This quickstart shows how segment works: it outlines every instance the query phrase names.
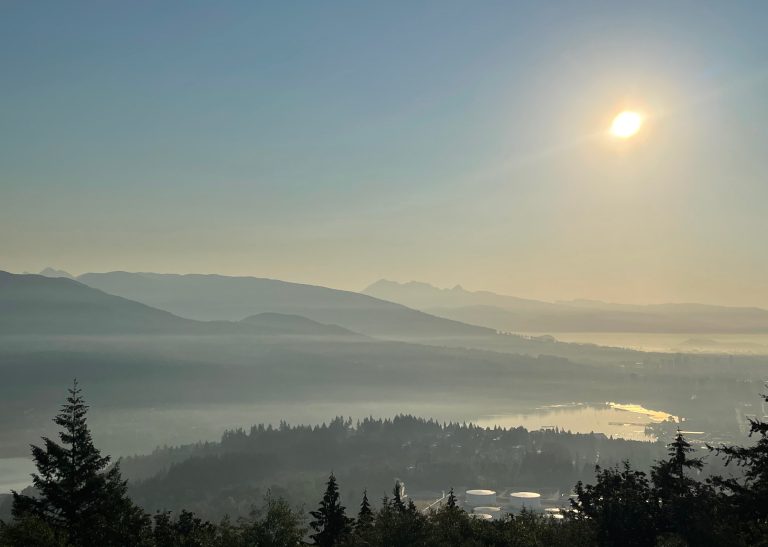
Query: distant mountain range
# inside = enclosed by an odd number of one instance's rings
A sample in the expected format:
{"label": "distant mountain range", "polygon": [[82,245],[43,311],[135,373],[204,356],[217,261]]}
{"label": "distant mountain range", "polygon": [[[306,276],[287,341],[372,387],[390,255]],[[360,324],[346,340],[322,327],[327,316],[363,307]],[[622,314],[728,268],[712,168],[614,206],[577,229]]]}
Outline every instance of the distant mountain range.
{"label": "distant mountain range", "polygon": [[87,273],[76,278],[79,282],[102,291],[164,310],[185,318],[204,321],[219,320],[237,321],[258,313],[271,313],[299,315],[320,323],[333,324],[365,335],[387,337],[420,337],[482,336],[495,334],[493,330],[435,316],[397,304],[362,294],[316,286],[259,278],[191,274],[187,275],[144,273],[112,272],[108,273]]}
{"label": "distant mountain range", "polygon": [[73,275],[63,270],[58,270],[50,267],[47,267],[38,274],[47,277],[62,277],[72,279],[76,278]]}
{"label": "distant mountain range", "polygon": [[402,338],[488,337],[495,331],[526,333],[688,333],[696,334],[768,333],[768,310],[752,307],[733,307],[686,303],[634,305],[585,300],[547,302],[484,291],[468,291],[459,286],[443,289],[421,282],[400,283],[381,279],[359,293],[264,278],[191,274],[187,275],[125,272],[87,273],[75,278],[68,272],[48,267],[39,274],[51,278],[74,279],[90,287],[162,310],[182,318],[200,321],[236,321],[263,313],[300,316],[321,324],[330,324],[370,336]]}
{"label": "distant mountain range", "polygon": [[401,283],[381,279],[361,292],[365,294],[405,305],[437,316],[509,332],[642,332],[667,333],[768,333],[768,310],[758,308],[734,307],[694,304],[628,305],[585,300],[546,302],[520,298],[483,291],[472,292],[457,286],[452,289],[441,289],[426,283],[417,282]]}
{"label": "distant mountain range", "polygon": [[313,336],[360,336],[336,325],[326,325],[300,316],[271,313],[254,315],[237,322],[223,321],[199,321],[183,318],[168,312],[98,290],[68,278],[23,274],[19,275],[0,271],[0,334],[54,335],[65,334],[88,335],[121,334],[187,334],[191,335],[224,334],[292,335]]}
{"label": "distant mountain range", "polygon": [[75,280],[27,274],[3,274],[0,289],[0,334],[70,334],[87,335],[184,334],[188,335],[245,334],[338,338],[357,341],[365,336],[444,347],[483,349],[509,354],[550,355],[585,362],[612,363],[637,360],[636,354],[622,349],[556,342],[552,337],[530,338],[497,334],[495,330],[438,317],[400,305],[357,293],[267,279],[210,275],[184,275],[114,272],[103,274],[84,274]]}

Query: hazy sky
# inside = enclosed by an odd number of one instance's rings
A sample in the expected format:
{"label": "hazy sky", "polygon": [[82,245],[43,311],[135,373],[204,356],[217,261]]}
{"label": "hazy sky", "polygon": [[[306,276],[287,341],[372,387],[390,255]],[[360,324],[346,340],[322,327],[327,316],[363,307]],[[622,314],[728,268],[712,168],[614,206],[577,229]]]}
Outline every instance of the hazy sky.
{"label": "hazy sky", "polygon": [[[36,271],[49,265],[75,272],[116,270],[245,274],[359,289],[378,278],[426,281],[546,299],[585,297],[628,302],[691,301],[768,306],[768,2],[448,2],[102,2],[21,1],[0,3],[0,269]],[[619,143],[604,134],[613,116],[624,107],[648,113],[647,125],[636,139]]]}

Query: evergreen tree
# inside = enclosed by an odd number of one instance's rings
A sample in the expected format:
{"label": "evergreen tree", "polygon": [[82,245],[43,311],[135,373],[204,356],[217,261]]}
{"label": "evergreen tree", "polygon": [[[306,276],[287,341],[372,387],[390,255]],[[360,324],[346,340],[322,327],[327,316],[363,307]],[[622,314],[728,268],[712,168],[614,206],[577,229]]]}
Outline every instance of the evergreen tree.
{"label": "evergreen tree", "polygon": [[148,517],[130,501],[126,494],[126,481],[122,480],[118,465],[108,468],[111,459],[94,447],[86,419],[88,409],[76,380],[59,414],[52,420],[63,429],[59,434],[61,444],[44,437],[44,447],[32,446],[32,455],[38,472],[32,475],[34,486],[39,493],[35,496],[28,496],[13,492],[13,514],[16,519],[35,517],[52,529],[62,533],[68,543],[79,546],[94,546],[105,547],[113,545],[140,544],[148,526]]}
{"label": "evergreen tree", "polygon": [[656,463],[651,470],[651,475],[654,488],[654,493],[660,503],[667,504],[676,498],[690,496],[698,482],[686,475],[686,471],[700,471],[703,467],[703,460],[699,458],[688,457],[694,450],[684,437],[682,433],[678,428],[674,441],[668,445],[668,459]]}
{"label": "evergreen tree", "polygon": [[327,483],[326,491],[318,509],[310,513],[314,520],[309,524],[316,533],[310,536],[316,544],[325,547],[331,547],[339,545],[348,539],[352,528],[353,519],[349,518],[345,515],[345,507],[341,505],[337,482],[332,472]]}
{"label": "evergreen tree", "polygon": [[[295,510],[284,499],[273,497],[269,490],[265,496],[263,508],[251,511],[250,519],[240,521],[241,538],[244,546],[273,547],[295,547],[304,544],[303,539],[307,531],[304,522],[304,516]],[[222,542],[228,547],[233,543]]]}
{"label": "evergreen tree", "polygon": [[158,512],[153,516],[154,523],[152,536],[153,542],[153,547],[192,547],[213,545],[218,535],[217,526],[198,517],[183,509],[175,520],[171,516],[170,512]]}
{"label": "evergreen tree", "polygon": [[688,455],[695,451],[685,438],[682,432],[678,429],[674,441],[668,445],[668,449],[669,459],[656,466],[655,469],[663,469],[677,484],[678,488],[686,486],[685,475],[686,471],[694,470],[698,471],[703,468],[703,460],[700,458],[692,458]]}
{"label": "evergreen tree", "polygon": [[434,529],[432,534],[439,543],[443,545],[460,545],[471,535],[470,518],[468,514],[458,506],[457,500],[453,488],[451,488],[445,504],[432,514],[432,519],[434,522]]}
{"label": "evergreen tree", "polygon": [[61,533],[54,529],[38,518],[33,516],[27,516],[15,520],[8,524],[0,521],[0,547],[71,547]]}
{"label": "evergreen tree", "polygon": [[466,520],[467,515],[465,511],[458,506],[457,500],[453,488],[451,488],[448,495],[445,505],[437,512],[442,517],[441,519],[446,526],[455,528],[464,525]]}
{"label": "evergreen tree", "polygon": [[407,504],[404,500],[404,486],[400,481],[396,481],[392,500],[385,498],[383,506],[376,514],[375,527],[378,545],[395,545],[399,547],[418,546],[425,545],[429,534],[427,516],[419,512],[411,500]]}
{"label": "evergreen tree", "polygon": [[457,499],[454,492],[454,488],[452,487],[449,492],[448,498],[446,503],[446,507],[451,511],[459,509],[458,508],[457,503]]}
{"label": "evergreen tree", "polygon": [[[725,457],[726,465],[734,464],[743,469],[743,479],[715,477],[712,483],[724,490],[727,505],[732,511],[732,520],[750,524],[748,533],[768,543],[765,538],[768,533],[768,423],[757,419],[750,419],[750,436],[759,435],[758,441],[747,447],[727,445],[709,449]],[[762,398],[768,402],[768,395],[763,394]]]}
{"label": "evergreen tree", "polygon": [[397,479],[393,491],[392,505],[398,512],[403,513],[406,511],[406,507],[405,503],[402,498],[404,491],[404,487],[402,483]]}
{"label": "evergreen tree", "polygon": [[668,445],[668,459],[658,462],[651,470],[653,500],[657,514],[656,525],[660,534],[670,541],[674,538],[681,539],[692,545],[715,545],[717,540],[713,536],[709,512],[714,506],[714,491],[708,486],[687,475],[687,473],[700,471],[704,465],[702,459],[689,456],[694,450],[678,428],[674,441]]}
{"label": "evergreen tree", "polygon": [[588,519],[595,530],[599,545],[609,547],[653,547],[656,542],[655,512],[651,499],[650,486],[645,473],[631,468],[628,461],[621,467],[603,469],[596,467],[597,482],[593,485],[583,485],[580,481],[576,486],[577,501],[572,501],[577,519]]}
{"label": "evergreen tree", "polygon": [[363,490],[363,498],[360,507],[355,525],[356,530],[367,529],[371,527],[374,519],[373,514],[367,495],[367,490]]}
{"label": "evergreen tree", "polygon": [[369,545],[373,543],[373,539],[374,529],[373,525],[375,517],[367,496],[367,490],[364,490],[361,505],[354,526],[354,545]]}

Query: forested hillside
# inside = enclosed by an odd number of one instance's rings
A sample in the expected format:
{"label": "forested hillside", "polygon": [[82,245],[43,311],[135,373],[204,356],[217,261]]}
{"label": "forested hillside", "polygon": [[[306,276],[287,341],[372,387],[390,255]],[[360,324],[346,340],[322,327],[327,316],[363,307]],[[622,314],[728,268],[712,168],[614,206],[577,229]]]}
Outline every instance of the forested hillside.
{"label": "forested hillside", "polygon": [[[768,544],[768,423],[752,419],[749,432],[757,437],[755,444],[708,447],[711,456],[737,468],[739,473],[733,477],[714,474],[701,481],[705,460],[680,431],[662,456],[645,472],[628,461],[610,467],[595,466],[595,483],[578,482],[562,513],[542,513],[535,509],[512,510],[501,518],[474,519],[461,505],[453,487],[434,504],[420,508],[407,493],[402,481],[396,478],[390,495],[384,493],[380,503],[372,503],[367,488],[354,488],[344,502],[336,473],[330,473],[316,511],[293,506],[274,491],[266,490],[259,505],[253,504],[247,515],[234,521],[226,515],[217,525],[185,509],[167,511],[168,504],[151,515],[135,503],[118,466],[95,447],[86,420],[88,408],[76,383],[54,422],[60,429],[58,441],[46,438],[31,450],[37,468],[33,489],[12,495],[11,514],[0,521],[0,545],[7,547],[123,547],[127,545],[150,547],[289,547],[314,544],[326,547],[445,546],[531,547],[558,546],[606,547],[715,546],[751,547]],[[172,497],[163,504],[178,502],[221,484],[205,472],[211,468],[248,482],[246,463],[266,474],[275,472],[275,461],[253,455],[268,440],[286,438],[290,455],[303,442],[308,449],[315,439],[327,447],[343,441],[375,441],[366,449],[396,458],[399,451],[409,452],[414,444],[395,445],[409,435],[439,449],[440,438],[452,437],[443,452],[467,450],[461,457],[492,473],[493,464],[477,461],[477,453],[489,451],[486,442],[498,443],[499,455],[538,439],[524,431],[480,430],[471,426],[445,425],[403,416],[391,422],[368,419],[352,431],[343,419],[321,428],[254,428],[248,435],[241,431],[226,434],[220,446],[227,446],[235,456],[191,458],[192,467],[172,466],[165,478],[180,470],[176,487],[170,479],[163,490]],[[347,461],[341,452],[321,454],[314,464],[317,469]],[[429,462],[419,462],[412,468],[414,472],[430,476]],[[366,482],[377,482],[375,470],[360,472]],[[455,467],[445,476],[462,477]],[[544,448],[533,450],[534,458],[544,455]],[[239,466],[237,457],[250,454]],[[550,458],[548,469],[559,468]],[[310,460],[300,455],[293,463]]]}
{"label": "forested hillside", "polygon": [[645,469],[663,454],[663,444],[612,439],[599,434],[575,434],[557,431],[528,431],[524,429],[481,428],[470,424],[441,424],[435,421],[411,416],[399,416],[392,419],[365,419],[356,423],[341,417],[320,426],[255,426],[248,430],[227,431],[219,442],[160,449],[148,456],[126,458],[120,462],[124,475],[132,481],[131,496],[148,510],[188,508],[209,518],[244,514],[270,489],[297,504],[307,504],[319,495],[328,469],[333,469],[343,487],[342,494],[346,500],[355,499],[362,489],[366,488],[376,504],[382,496],[387,495],[395,478],[403,480],[411,492],[422,492],[425,498],[434,497],[454,486],[545,490],[557,505],[577,481],[592,479],[595,464],[607,466],[629,459]]}

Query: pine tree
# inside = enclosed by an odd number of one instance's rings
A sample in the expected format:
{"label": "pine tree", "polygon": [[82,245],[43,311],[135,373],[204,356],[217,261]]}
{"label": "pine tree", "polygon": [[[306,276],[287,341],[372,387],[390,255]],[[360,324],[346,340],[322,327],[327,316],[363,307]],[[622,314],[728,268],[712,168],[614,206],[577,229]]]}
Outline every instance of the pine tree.
{"label": "pine tree", "polygon": [[712,532],[711,521],[707,512],[713,505],[712,501],[714,493],[710,487],[689,476],[688,472],[701,470],[704,464],[702,459],[689,456],[694,450],[685,438],[682,432],[678,429],[674,441],[668,445],[668,459],[659,462],[651,469],[652,488],[656,525],[661,535],[682,538],[690,545],[711,545]]}
{"label": "pine tree", "polygon": [[341,544],[348,539],[351,532],[353,519],[349,518],[345,515],[345,507],[341,505],[337,481],[332,472],[328,480],[325,494],[317,510],[310,513],[314,520],[309,524],[316,533],[310,536],[316,544],[325,547],[333,547]]}
{"label": "pine tree", "polygon": [[273,496],[269,490],[265,496],[263,506],[252,511],[249,519],[241,520],[240,527],[242,543],[234,542],[223,542],[219,545],[235,545],[269,547],[290,547],[304,545],[303,539],[307,532],[303,515],[294,509],[283,499]]}
{"label": "pine tree", "polygon": [[360,507],[355,525],[356,531],[366,530],[372,527],[374,516],[367,495],[367,490],[364,490],[363,497]]}
{"label": "pine tree", "polygon": [[452,511],[457,509],[457,499],[454,492],[454,488],[452,487],[449,492],[448,498],[446,503],[446,507],[450,510]]}
{"label": "pine tree", "polygon": [[441,508],[440,512],[445,516],[445,520],[450,523],[454,523],[462,519],[458,518],[467,515],[458,505],[456,496],[452,487],[449,492],[445,506]]}
{"label": "pine tree", "polygon": [[700,471],[703,467],[703,460],[699,458],[688,457],[694,450],[678,428],[674,441],[668,445],[668,459],[658,462],[652,469],[651,474],[656,493],[661,500],[667,500],[674,496],[682,496],[687,494],[697,482],[686,475],[686,471]]}
{"label": "pine tree", "polygon": [[354,526],[354,545],[370,545],[374,543],[374,522],[375,516],[368,499],[367,494],[367,490],[364,490],[361,505]]}
{"label": "pine tree", "polygon": [[588,522],[594,527],[598,544],[608,546],[637,547],[654,547],[657,535],[654,506],[650,503],[651,497],[650,487],[645,472],[634,470],[626,460],[621,467],[602,469],[596,466],[596,484],[588,485],[578,482],[575,488],[577,499],[571,501],[577,519]]}
{"label": "pine tree", "polygon": [[457,500],[453,488],[451,488],[445,504],[432,514],[434,525],[434,530],[433,534],[441,545],[462,545],[470,532],[470,523],[468,514],[458,506]]}
{"label": "pine tree", "polygon": [[394,507],[398,512],[403,513],[406,511],[406,505],[403,500],[402,496],[404,492],[404,488],[401,482],[398,480],[395,484],[393,491],[392,503]]}
{"label": "pine tree", "polygon": [[13,516],[18,519],[34,517],[64,534],[70,544],[81,546],[101,546],[136,544],[139,536],[145,531],[149,518],[129,500],[126,494],[126,481],[122,480],[117,464],[109,469],[110,458],[94,447],[86,419],[88,409],[76,380],[59,414],[52,420],[63,429],[59,434],[61,444],[44,437],[44,447],[32,446],[32,455],[38,472],[32,475],[34,486],[39,493],[34,497],[13,493]]}
{"label": "pine tree", "polygon": [[672,475],[681,480],[685,475],[685,470],[702,470],[704,461],[700,458],[691,458],[687,455],[695,451],[688,442],[678,427],[674,441],[668,446],[668,453],[670,457],[668,461]]}
{"label": "pine tree", "polygon": [[[714,483],[728,493],[728,504],[735,509],[735,517],[742,522],[753,522],[757,526],[768,529],[768,422],[750,418],[750,431],[749,436],[758,435],[758,440],[749,447],[732,446],[708,447],[713,451],[725,457],[726,465],[734,464],[743,469],[743,479],[715,477]],[[764,394],[762,398],[768,402],[768,395]]]}

